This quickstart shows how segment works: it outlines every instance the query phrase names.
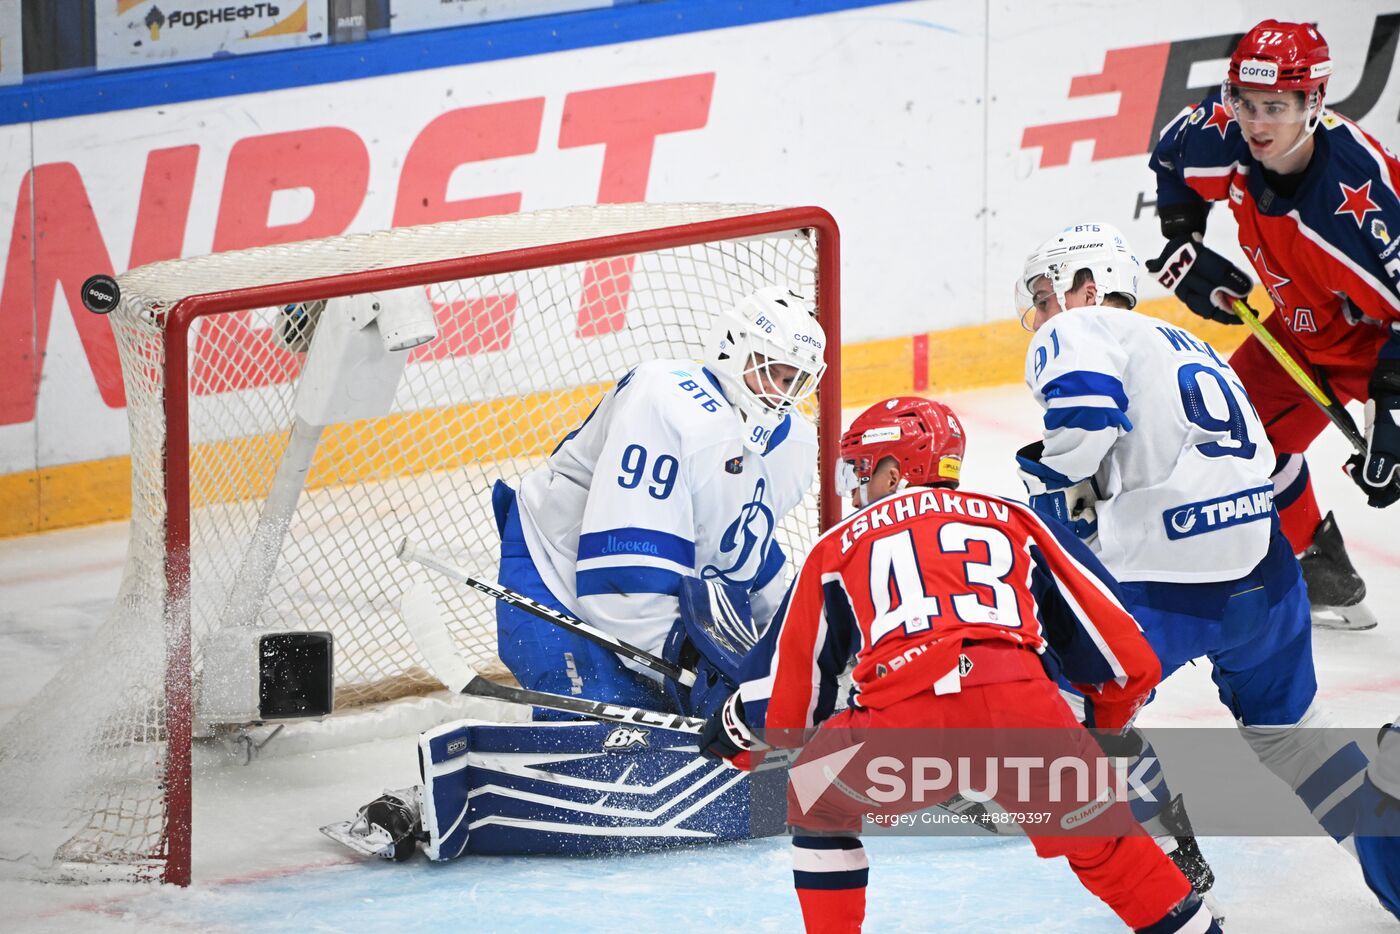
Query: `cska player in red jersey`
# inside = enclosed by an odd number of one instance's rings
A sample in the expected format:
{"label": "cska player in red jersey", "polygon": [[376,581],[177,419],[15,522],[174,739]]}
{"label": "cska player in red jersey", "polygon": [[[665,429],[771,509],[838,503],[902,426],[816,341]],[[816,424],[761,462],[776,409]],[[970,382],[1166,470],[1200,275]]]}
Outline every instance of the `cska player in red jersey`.
{"label": "cska player in red jersey", "polygon": [[[1238,223],[1239,242],[1278,311],[1265,322],[1270,332],[1341,401],[1366,400],[1366,452],[1350,459],[1346,469],[1374,507],[1386,507],[1400,499],[1400,237],[1400,160],[1358,126],[1323,107],[1332,64],[1325,39],[1309,24],[1265,20],[1246,33],[1234,51],[1223,87],[1167,127],[1149,161],[1157,176],[1158,213],[1167,248],[1146,266],[1195,313],[1228,324],[1240,324],[1229,304],[1250,292],[1249,276],[1203,243],[1210,202],[1227,200]],[[1322,520],[1303,454],[1328,421],[1252,335],[1229,360],[1261,417],[1278,458],[1272,478],[1283,530],[1300,559],[1313,606],[1314,625],[1367,630],[1376,620],[1364,604],[1365,585],[1351,563],[1331,512]]]}
{"label": "cska player in red jersey", "polygon": [[[958,793],[984,793],[1021,823],[1040,857],[1065,856],[1079,880],[1136,932],[1220,932],[1188,880],[1112,796],[1089,790],[1090,807],[1052,811],[1042,824],[1029,809],[1059,800],[1034,778],[1013,794],[1011,781],[992,782],[995,765],[979,754],[995,750],[1001,763],[1025,761],[1048,741],[1055,751],[1039,761],[1101,763],[1104,753],[1073,715],[1047,670],[1059,666],[1086,694],[1097,727],[1123,729],[1158,681],[1160,665],[1131,615],[1120,604],[1112,578],[1083,544],[1021,503],[956,489],[964,441],[960,423],[946,405],[919,398],[895,398],[879,403],[857,418],[841,440],[838,482],[858,509],[816,542],[768,630],[742,666],[740,689],[711,717],[700,737],[701,752],[748,769],[765,746],[805,747],[790,775],[788,820],[792,828],[794,880],[807,932],[857,932],[863,923],[868,864],[857,833],[876,801],[904,815]],[[928,753],[975,764],[987,761],[984,771],[944,788],[934,800],[883,797],[896,781],[885,771],[914,751],[915,788]],[[839,678],[854,655],[854,684],[848,706],[835,715]],[[855,758],[881,780],[868,789],[848,764]],[[813,791],[809,778],[828,775]]]}

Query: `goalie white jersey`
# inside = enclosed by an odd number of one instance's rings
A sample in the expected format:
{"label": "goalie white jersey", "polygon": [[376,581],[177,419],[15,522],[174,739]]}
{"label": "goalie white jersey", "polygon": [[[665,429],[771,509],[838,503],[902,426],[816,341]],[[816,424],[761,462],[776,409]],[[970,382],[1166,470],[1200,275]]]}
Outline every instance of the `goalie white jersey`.
{"label": "goalie white jersey", "polygon": [[1232,580],[1243,576],[1263,558],[1269,546],[1273,518],[1271,471],[1276,460],[1259,419],[1234,371],[1207,343],[1169,322],[1123,309],[1092,306],[1063,311],[1038,329],[1027,353],[1026,381],[1045,410],[1043,467],[1062,476],[1066,485],[1091,477],[1097,488],[1098,537],[1094,550],[1118,579],[1129,581],[1202,582]]}
{"label": "goalie white jersey", "polygon": [[517,495],[522,529],[533,561],[552,592],[576,615],[642,648],[658,653],[678,614],[678,593],[683,575],[722,580],[751,592],[754,622],[765,626],[785,590],[784,555],[773,534],[785,515],[799,504],[813,482],[817,458],[815,428],[795,413],[779,424],[764,455],[744,448],[742,425],[713,376],[695,361],[659,360],[642,364],[619,380],[582,424],[559,444],[546,464],[524,477]]}

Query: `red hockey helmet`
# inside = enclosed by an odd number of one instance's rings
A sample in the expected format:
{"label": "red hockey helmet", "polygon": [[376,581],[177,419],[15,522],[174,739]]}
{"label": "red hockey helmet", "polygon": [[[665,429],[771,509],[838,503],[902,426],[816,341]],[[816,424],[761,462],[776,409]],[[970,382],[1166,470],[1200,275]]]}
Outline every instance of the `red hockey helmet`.
{"label": "red hockey helmet", "polygon": [[1284,91],[1318,92],[1319,98],[1324,94],[1328,78],[1333,70],[1327,43],[1314,26],[1306,23],[1291,23],[1270,19],[1259,23],[1246,33],[1236,47],[1230,59],[1227,84],[1246,89]]}
{"label": "red hockey helmet", "polygon": [[956,487],[959,483],[961,463],[965,448],[965,437],[960,422],[949,407],[940,402],[919,397],[894,397],[876,404],[857,417],[841,438],[837,485],[838,492],[843,496],[869,481],[882,459],[892,456],[898,460],[903,480],[910,486],[940,484]]}
{"label": "red hockey helmet", "polygon": [[[1221,101],[1233,118],[1239,119],[1242,91],[1299,92],[1303,97],[1303,131],[1284,155],[1291,153],[1304,143],[1316,129],[1322,116],[1322,103],[1332,66],[1327,43],[1314,26],[1304,23],[1288,23],[1270,19],[1257,24],[1241,39],[1231,57],[1227,76],[1222,84]],[[1255,110],[1256,119],[1272,120],[1267,111]],[[1278,118],[1292,120],[1283,111]]]}

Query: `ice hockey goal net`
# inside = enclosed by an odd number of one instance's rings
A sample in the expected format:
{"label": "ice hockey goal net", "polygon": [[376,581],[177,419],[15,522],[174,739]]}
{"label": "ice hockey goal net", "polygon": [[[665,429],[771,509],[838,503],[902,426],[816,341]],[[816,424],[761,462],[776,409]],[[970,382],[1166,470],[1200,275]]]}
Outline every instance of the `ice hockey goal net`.
{"label": "ice hockey goal net", "polygon": [[[109,867],[127,875],[187,884],[190,873],[190,754],[208,640],[232,626],[333,633],[337,712],[440,687],[420,666],[395,610],[412,572],[394,557],[395,543],[408,534],[486,578],[495,578],[497,539],[489,497],[493,480],[516,481],[587,415],[604,389],[634,364],[659,357],[698,358],[711,313],[761,285],[784,285],[814,298],[828,336],[830,366],[813,409],[825,453],[832,451],[839,423],[838,231],[824,210],[722,205],[608,205],[535,212],[351,236],[152,264],[120,276],[122,300],[110,317],[120,348],[130,421],[133,488],[128,566],[110,622],[0,735],[0,784],[30,832],[21,844],[42,862]],[[327,300],[316,330],[363,298],[430,308],[437,337],[404,353],[389,400],[322,415],[308,434],[302,375],[313,354],[288,349],[285,308]],[[495,668],[494,606],[484,598],[454,592],[450,608],[458,646],[484,672]],[[778,532],[797,561],[838,508],[821,469],[819,487]]]}

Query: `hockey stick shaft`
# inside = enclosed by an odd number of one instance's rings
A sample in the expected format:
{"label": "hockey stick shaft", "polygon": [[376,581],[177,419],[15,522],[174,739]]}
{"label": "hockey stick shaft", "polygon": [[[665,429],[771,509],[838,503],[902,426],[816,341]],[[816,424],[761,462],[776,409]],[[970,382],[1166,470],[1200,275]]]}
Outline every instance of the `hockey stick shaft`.
{"label": "hockey stick shaft", "polygon": [[576,714],[603,721],[650,726],[694,734],[698,734],[706,721],[702,719],[640,708],[625,706],[501,685],[477,676],[460,693],[546,708]]}
{"label": "hockey stick shaft", "polygon": [[1245,323],[1265,348],[1323,412],[1342,432],[1355,450],[1364,456],[1366,452],[1366,443],[1350,414],[1325,392],[1267,329],[1252,308],[1242,300],[1236,299],[1233,303],[1233,309],[1238,317]]}
{"label": "hockey stick shaft", "polygon": [[577,714],[602,721],[651,726],[697,734],[706,721],[679,715],[496,684],[479,675],[458,651],[452,640],[431,584],[419,582],[409,589],[401,603],[401,617],[414,643],[432,675],[453,692]]}
{"label": "hockey stick shaft", "polygon": [[457,583],[465,585],[497,600],[520,609],[544,621],[576,634],[621,656],[688,687],[695,684],[695,675],[623,640],[614,637],[574,617],[557,611],[517,592],[474,576],[464,569],[418,546],[406,537],[400,544],[397,553],[400,558],[437,572]]}

